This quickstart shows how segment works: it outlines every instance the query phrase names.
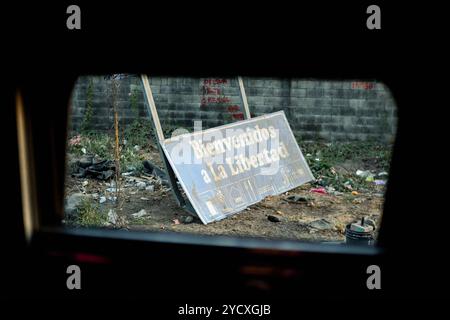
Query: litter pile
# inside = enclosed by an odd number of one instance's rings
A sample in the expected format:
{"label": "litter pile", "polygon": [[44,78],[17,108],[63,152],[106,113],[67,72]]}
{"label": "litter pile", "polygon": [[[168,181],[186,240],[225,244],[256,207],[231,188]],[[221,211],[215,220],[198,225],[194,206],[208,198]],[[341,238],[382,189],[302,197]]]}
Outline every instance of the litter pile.
{"label": "litter pile", "polygon": [[72,176],[78,178],[93,178],[101,180],[108,180],[114,175],[115,171],[115,166],[112,160],[102,160],[96,159],[94,155],[83,155],[77,162],[74,171],[72,172]]}
{"label": "litter pile", "polygon": [[269,197],[239,213],[219,222],[203,225],[197,217],[189,215],[180,207],[170,191],[169,178],[161,168],[163,164],[157,148],[147,146],[141,148],[134,144],[124,145],[121,160],[121,174],[117,182],[115,164],[109,151],[110,145],[108,139],[77,137],[69,141],[70,151],[68,155],[69,170],[66,180],[66,193],[65,224],[74,227],[99,226],[135,230],[181,232],[212,235],[228,235],[315,241],[373,241],[376,237],[378,230],[372,222],[379,223],[382,211],[384,192],[388,178],[388,162],[378,160],[379,149],[375,149],[368,153],[361,151],[359,158],[354,157],[353,149],[347,152],[352,155],[340,156],[340,152],[347,149],[340,147],[310,145],[305,155],[316,181],[307,184],[279,195]]}
{"label": "litter pile", "polygon": [[375,174],[368,170],[365,171],[361,170],[357,170],[356,173],[357,176],[364,178],[366,182],[372,182],[377,185],[384,185],[386,184],[386,180],[380,179],[381,177],[385,177],[389,174],[388,173],[384,171],[377,174],[378,179],[375,179]]}

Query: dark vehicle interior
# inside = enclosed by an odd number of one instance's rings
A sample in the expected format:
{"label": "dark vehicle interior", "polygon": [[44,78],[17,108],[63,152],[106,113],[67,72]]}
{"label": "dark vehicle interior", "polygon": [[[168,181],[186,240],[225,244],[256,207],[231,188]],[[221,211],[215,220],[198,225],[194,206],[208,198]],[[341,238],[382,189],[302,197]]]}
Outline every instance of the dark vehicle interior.
{"label": "dark vehicle interior", "polygon": [[[7,204],[2,211],[2,297],[84,298],[138,298],[171,299],[183,302],[190,299],[263,299],[344,298],[361,299],[433,297],[441,295],[436,290],[445,287],[444,271],[448,263],[441,258],[445,235],[427,230],[424,214],[441,219],[445,213],[430,197],[433,190],[415,188],[422,183],[415,172],[420,159],[417,146],[428,133],[418,132],[416,124],[427,120],[429,116],[416,111],[418,99],[414,93],[417,80],[411,76],[415,67],[404,60],[402,50],[386,50],[396,44],[397,29],[392,25],[392,16],[385,14],[386,28],[375,35],[366,30],[349,32],[362,19],[349,18],[344,21],[324,14],[320,21],[341,22],[340,27],[330,29],[303,16],[299,19],[289,13],[284,26],[261,25],[260,32],[241,34],[253,25],[242,13],[236,15],[243,21],[243,26],[229,25],[229,33],[246,38],[241,40],[223,35],[219,41],[209,41],[218,33],[204,26],[212,23],[222,32],[224,27],[216,24],[225,19],[197,21],[185,28],[187,18],[179,14],[169,19],[179,33],[163,36],[150,27],[151,40],[132,31],[144,28],[144,12],[108,27],[102,38],[97,35],[105,30],[101,23],[118,19],[119,12],[131,14],[130,9],[115,7],[107,19],[100,9],[92,7],[86,15],[86,27],[78,33],[52,29],[58,19],[52,17],[42,22],[43,33],[18,25],[9,53],[14,60],[7,70],[8,83],[2,109],[2,131],[5,168],[9,176],[2,198]],[[223,236],[207,237],[197,235],[150,232],[129,232],[121,230],[67,229],[60,224],[63,215],[65,155],[69,99],[77,77],[86,74],[109,74],[123,72],[135,74],[204,76],[208,74],[257,76],[262,75],[342,80],[349,79],[377,79],[391,90],[398,108],[398,124],[377,246],[344,246]],[[82,290],[66,290],[66,267],[78,264],[83,271]],[[377,264],[382,270],[382,290],[367,290],[367,268]],[[295,28],[303,33],[298,38],[307,43],[308,50],[292,41],[293,31],[279,35],[280,28]],[[24,13],[22,20],[39,21],[35,15]],[[236,40],[232,50],[222,44]],[[31,39],[39,36],[40,45],[33,44]],[[311,25],[316,27],[314,36],[305,30],[311,30]],[[273,40],[269,46],[263,45],[269,36]],[[48,10],[53,14],[58,10],[56,6]],[[194,34],[203,36],[191,40]],[[159,43],[157,50],[151,43]]]}

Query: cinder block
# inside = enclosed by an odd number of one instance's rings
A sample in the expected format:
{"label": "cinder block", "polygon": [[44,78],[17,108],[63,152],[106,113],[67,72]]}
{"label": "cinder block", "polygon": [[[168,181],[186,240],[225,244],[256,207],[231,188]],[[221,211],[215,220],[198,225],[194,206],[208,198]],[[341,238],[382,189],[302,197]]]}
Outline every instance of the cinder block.
{"label": "cinder block", "polygon": [[291,96],[291,97],[302,98],[306,97],[306,89],[300,88],[301,89],[294,88],[290,90]]}
{"label": "cinder block", "polygon": [[319,88],[309,88],[305,90],[307,91],[306,92],[305,97],[310,98],[323,98],[324,96],[324,90]]}
{"label": "cinder block", "polygon": [[264,97],[260,96],[254,96],[250,97],[247,97],[248,101],[249,104],[254,105],[264,105]]}
{"label": "cinder block", "polygon": [[292,94],[290,89],[282,88],[280,89],[273,89],[273,93],[272,91],[273,96],[280,97],[288,97]]}

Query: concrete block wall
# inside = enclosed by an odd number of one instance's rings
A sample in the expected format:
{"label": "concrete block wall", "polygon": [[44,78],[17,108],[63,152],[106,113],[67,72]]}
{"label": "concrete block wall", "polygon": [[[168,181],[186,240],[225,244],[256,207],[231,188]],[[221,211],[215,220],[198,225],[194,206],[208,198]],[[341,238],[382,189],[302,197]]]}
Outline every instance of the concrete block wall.
{"label": "concrete block wall", "polygon": [[[303,140],[341,141],[372,140],[391,142],[395,135],[397,117],[395,103],[388,88],[380,83],[354,80],[344,81],[321,81],[309,79],[243,78],[252,117],[280,110],[284,110],[294,133]],[[201,120],[204,129],[243,119],[242,103],[237,79],[224,78],[150,77],[150,83],[160,119],[163,126],[182,127],[192,132],[194,121]],[[89,127],[93,130],[109,130],[113,125],[113,118],[111,98],[110,81],[100,76],[80,77],[75,86],[71,103],[72,108],[71,127],[72,132],[79,132],[88,101],[93,105],[92,119]],[[148,117],[140,77],[127,75],[121,79],[118,94],[119,111],[122,125],[131,124],[136,117]],[[91,93],[87,92],[91,82]],[[133,94],[135,103],[131,103]]]}

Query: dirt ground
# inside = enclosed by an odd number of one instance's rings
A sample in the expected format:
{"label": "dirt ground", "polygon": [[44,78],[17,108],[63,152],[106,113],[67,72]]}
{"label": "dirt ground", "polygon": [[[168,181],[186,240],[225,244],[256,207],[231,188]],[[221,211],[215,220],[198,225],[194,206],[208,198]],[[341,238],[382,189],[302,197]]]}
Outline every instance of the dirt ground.
{"label": "dirt ground", "polygon": [[[354,193],[348,192],[334,194],[332,193],[323,194],[311,192],[312,185],[308,183],[281,195],[268,197],[262,201],[234,215],[219,221],[205,225],[196,217],[187,223],[186,218],[188,214],[179,207],[171,190],[153,176],[143,175],[136,177],[130,175],[122,177],[119,208],[118,212],[126,222],[119,227],[131,230],[179,232],[212,235],[226,235],[310,241],[341,241],[345,240],[344,231],[345,225],[365,217],[370,217],[379,224],[384,200],[384,186],[376,186],[375,190]],[[92,179],[71,177],[68,171],[66,182],[66,198],[75,193],[84,193],[97,204],[100,211],[105,212],[118,207],[112,199],[117,193],[106,191],[113,185],[109,182]],[[155,163],[160,163],[158,151],[154,150],[146,156]],[[304,197],[307,201],[297,202],[290,202],[286,198],[292,195],[298,195]],[[146,190],[135,186],[140,182],[145,182],[148,186],[153,185],[153,190]],[[147,212],[141,217],[132,216],[143,209]],[[99,198],[103,196],[110,199],[99,205]],[[106,223],[99,227],[114,228],[111,224]],[[73,226],[78,226],[66,219],[66,225]]]}

